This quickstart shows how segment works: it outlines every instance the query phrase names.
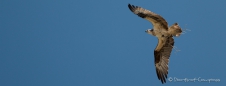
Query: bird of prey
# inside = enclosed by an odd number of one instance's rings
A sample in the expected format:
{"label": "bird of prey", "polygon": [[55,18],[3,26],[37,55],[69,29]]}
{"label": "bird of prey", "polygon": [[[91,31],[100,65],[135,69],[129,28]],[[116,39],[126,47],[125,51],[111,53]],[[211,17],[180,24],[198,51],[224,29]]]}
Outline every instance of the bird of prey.
{"label": "bird of prey", "polygon": [[158,39],[158,43],[154,51],[154,58],[156,70],[157,76],[160,81],[161,79],[162,84],[166,83],[166,80],[168,72],[168,65],[170,54],[174,45],[174,41],[173,37],[176,36],[181,36],[179,35],[183,32],[182,31],[180,27],[177,23],[174,23],[172,26],[168,27],[168,25],[165,19],[159,15],[152,12],[141,7],[128,4],[129,9],[135,14],[142,18],[143,18],[151,22],[153,26],[153,29],[149,29],[145,31],[145,32],[149,34],[157,37]]}

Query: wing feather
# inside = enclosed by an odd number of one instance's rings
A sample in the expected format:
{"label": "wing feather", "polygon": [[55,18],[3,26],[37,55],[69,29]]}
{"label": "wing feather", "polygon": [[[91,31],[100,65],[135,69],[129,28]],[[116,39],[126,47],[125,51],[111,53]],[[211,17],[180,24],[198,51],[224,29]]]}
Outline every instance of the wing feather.
{"label": "wing feather", "polygon": [[168,25],[165,19],[159,15],[152,12],[143,8],[141,8],[141,7],[128,4],[129,9],[135,14],[142,18],[144,18],[151,22],[153,25],[154,29],[163,29],[168,30]]}
{"label": "wing feather", "polygon": [[159,81],[160,79],[162,83],[166,83],[166,80],[168,72],[168,65],[169,59],[172,49],[174,45],[174,39],[171,37],[164,38],[166,37],[162,38],[158,38],[159,40],[159,42],[154,52],[155,60],[156,71]]}

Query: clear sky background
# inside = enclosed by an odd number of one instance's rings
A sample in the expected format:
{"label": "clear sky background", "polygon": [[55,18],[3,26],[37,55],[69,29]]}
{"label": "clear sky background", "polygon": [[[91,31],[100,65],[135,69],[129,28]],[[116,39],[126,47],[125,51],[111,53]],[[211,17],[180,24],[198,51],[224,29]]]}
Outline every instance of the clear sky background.
{"label": "clear sky background", "polygon": [[74,0],[1,0],[0,3],[0,86],[152,86],[163,85],[157,78],[154,63],[154,55],[153,51],[157,44],[157,38],[147,34],[143,31],[152,27],[151,23],[133,14],[128,8],[128,3],[139,6],[152,11],[164,17],[170,26],[177,21],[182,28],[191,30],[179,37],[175,38],[175,45],[179,51],[173,50],[170,58],[169,67],[169,72],[168,77],[183,79],[185,78],[192,79],[196,78],[209,79],[220,79],[220,82],[187,82],[167,81],[165,86],[173,86],[177,85],[184,86],[198,85],[213,86],[225,86],[226,82],[226,66],[225,68],[226,40],[225,36],[226,28],[226,1],[224,0],[174,0],[169,1],[161,0]]}

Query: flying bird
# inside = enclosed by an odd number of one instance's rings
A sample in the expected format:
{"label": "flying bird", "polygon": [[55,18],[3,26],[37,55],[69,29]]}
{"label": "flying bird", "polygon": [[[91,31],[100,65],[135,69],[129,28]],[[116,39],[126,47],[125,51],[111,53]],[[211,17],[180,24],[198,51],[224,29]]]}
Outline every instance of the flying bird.
{"label": "flying bird", "polygon": [[143,18],[151,22],[153,26],[153,29],[149,29],[145,31],[145,32],[149,34],[157,37],[158,39],[158,43],[154,51],[154,58],[156,70],[157,76],[160,81],[161,79],[162,84],[166,83],[167,76],[168,72],[168,67],[169,59],[172,49],[174,45],[174,41],[173,37],[178,36],[183,32],[178,24],[179,23],[174,23],[172,26],[168,27],[168,25],[165,19],[159,15],[152,12],[141,7],[128,4],[129,9],[135,14],[142,18]]}

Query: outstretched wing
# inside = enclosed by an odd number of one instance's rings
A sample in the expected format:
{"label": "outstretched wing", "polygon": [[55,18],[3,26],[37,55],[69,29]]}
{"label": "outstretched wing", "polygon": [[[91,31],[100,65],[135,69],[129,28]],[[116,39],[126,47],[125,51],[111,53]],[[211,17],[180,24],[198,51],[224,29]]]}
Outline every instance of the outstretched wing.
{"label": "outstretched wing", "polygon": [[161,17],[161,16],[150,11],[137,6],[132,5],[128,4],[129,9],[135,14],[142,18],[144,18],[151,22],[153,25],[154,29],[163,29],[168,30],[168,25],[164,18]]}
{"label": "outstretched wing", "polygon": [[157,46],[154,52],[155,61],[156,71],[159,81],[160,79],[162,83],[166,83],[166,80],[168,72],[168,65],[169,59],[172,49],[174,45],[174,41],[173,37],[169,37],[165,38],[166,37],[164,37],[158,38],[159,41]]}

